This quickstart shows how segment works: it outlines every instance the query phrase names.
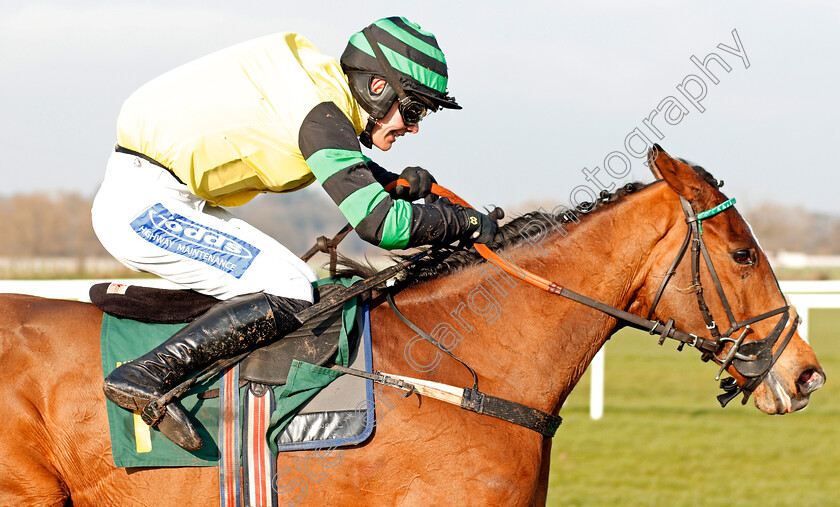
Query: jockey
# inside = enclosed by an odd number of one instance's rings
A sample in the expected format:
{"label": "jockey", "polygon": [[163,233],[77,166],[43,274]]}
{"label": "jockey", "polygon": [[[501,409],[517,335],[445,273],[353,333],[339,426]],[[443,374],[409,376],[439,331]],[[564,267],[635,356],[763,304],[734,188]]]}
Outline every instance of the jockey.
{"label": "jockey", "polygon": [[434,179],[424,168],[408,167],[401,174],[411,187],[397,186],[389,195],[382,186],[398,178],[362,154],[360,144],[387,152],[399,136],[417,133],[423,116],[440,108],[461,109],[447,91],[447,64],[434,36],[401,16],[378,20],[351,38],[339,62],[318,52],[308,40],[295,33],[280,33],[241,43],[169,71],[139,88],[124,103],[118,118],[118,141],[92,208],[93,229],[108,252],[130,269],[151,273],[221,301],[152,351],[115,369],[104,381],[106,397],[125,409],[142,411],[143,418],[184,449],[197,450],[203,442],[178,402],[169,403],[161,415],[150,403],[210,363],[262,346],[293,331],[298,325],[294,314],[313,304],[314,271],[281,244],[223,208],[245,204],[261,192],[294,192],[318,180],[362,239],[385,249],[401,249],[424,245],[446,245],[458,240],[491,242],[497,224],[485,214],[452,203],[444,198],[423,205],[410,202],[428,196]]}

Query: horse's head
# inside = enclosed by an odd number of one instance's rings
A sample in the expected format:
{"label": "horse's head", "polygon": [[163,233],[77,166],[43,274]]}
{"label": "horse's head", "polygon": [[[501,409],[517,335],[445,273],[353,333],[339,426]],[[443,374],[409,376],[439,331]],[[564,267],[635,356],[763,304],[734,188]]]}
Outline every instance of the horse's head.
{"label": "horse's head", "polygon": [[650,167],[656,177],[668,183],[657,206],[667,205],[678,218],[652,254],[650,275],[640,292],[652,315],[663,321],[673,318],[677,327],[687,332],[718,341],[720,346],[714,355],[708,354],[733,377],[721,383],[726,392],[718,398],[724,405],[742,391],[745,395],[743,401],[753,392],[755,405],[767,414],[788,413],[806,407],[811,393],[823,385],[825,374],[810,346],[797,332],[798,315],[786,300],[765,255],[747,223],[720,191],[717,182],[704,170],[672,158],[658,146],[650,154]]}

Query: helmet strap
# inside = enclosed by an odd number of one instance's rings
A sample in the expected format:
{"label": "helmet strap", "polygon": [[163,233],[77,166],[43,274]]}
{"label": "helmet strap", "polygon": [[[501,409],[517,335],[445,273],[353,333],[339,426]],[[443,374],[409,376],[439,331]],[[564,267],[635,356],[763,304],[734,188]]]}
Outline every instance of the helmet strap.
{"label": "helmet strap", "polygon": [[401,104],[406,103],[409,99],[406,93],[402,87],[398,76],[395,71],[386,58],[374,36],[369,25],[361,31],[368,41],[383,71],[384,76],[386,80],[394,89]]}
{"label": "helmet strap", "polygon": [[359,135],[359,140],[362,145],[369,149],[373,148],[372,147],[372,132],[378,120],[369,115],[364,131]]}

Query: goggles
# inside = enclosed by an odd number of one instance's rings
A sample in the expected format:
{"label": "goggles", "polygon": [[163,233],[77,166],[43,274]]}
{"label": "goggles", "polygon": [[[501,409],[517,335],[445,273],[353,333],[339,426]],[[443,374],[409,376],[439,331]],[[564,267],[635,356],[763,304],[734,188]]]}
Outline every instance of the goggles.
{"label": "goggles", "polygon": [[434,107],[429,105],[428,102],[416,96],[410,95],[406,95],[398,100],[399,105],[398,108],[404,124],[407,126],[416,126],[429,112],[434,110]]}

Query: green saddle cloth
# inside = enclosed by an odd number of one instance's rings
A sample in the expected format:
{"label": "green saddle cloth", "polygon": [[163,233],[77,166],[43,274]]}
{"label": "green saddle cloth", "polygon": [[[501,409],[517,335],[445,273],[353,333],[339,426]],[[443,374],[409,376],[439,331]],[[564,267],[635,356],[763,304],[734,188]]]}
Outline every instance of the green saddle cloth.
{"label": "green saddle cloth", "polygon": [[[138,415],[106,400],[114,464],[118,467],[150,467],[219,466],[218,436],[220,398],[198,399],[198,393],[219,387],[218,375],[210,379],[192,387],[180,401],[183,407],[197,423],[196,427],[203,440],[203,447],[196,451],[188,451],[171,442],[156,429],[148,427]],[[121,364],[137,358],[162,343],[185,324],[149,324],[104,314],[101,331],[102,370],[105,377]],[[341,374],[330,369],[295,360],[292,364],[286,384],[273,389],[276,405],[269,424],[267,438],[272,452],[277,453],[276,438],[306,402]],[[349,356],[348,337],[354,330],[359,301],[352,299],[344,303],[342,328],[339,348],[334,363],[347,367]],[[325,279],[314,282],[315,287],[335,282],[349,287],[358,279]],[[244,414],[245,387],[242,387],[240,414]]]}

